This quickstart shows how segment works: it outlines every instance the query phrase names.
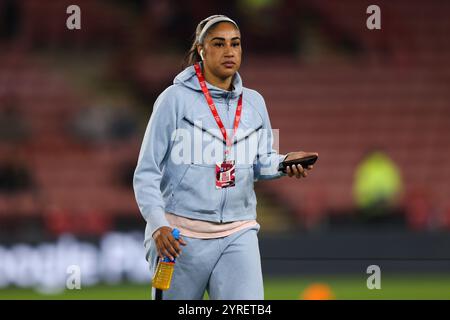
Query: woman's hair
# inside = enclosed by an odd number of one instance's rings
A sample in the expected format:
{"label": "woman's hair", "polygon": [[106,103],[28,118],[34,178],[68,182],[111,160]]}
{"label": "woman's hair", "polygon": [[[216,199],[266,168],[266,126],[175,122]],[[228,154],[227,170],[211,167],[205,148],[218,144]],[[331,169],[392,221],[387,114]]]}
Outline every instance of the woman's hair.
{"label": "woman's hair", "polygon": [[[193,36],[194,39],[190,49],[186,54],[184,58],[182,67],[183,69],[196,63],[202,60],[197,50],[197,46],[201,44],[206,36],[213,28],[216,23],[225,21],[232,23],[239,29],[237,25],[234,21],[227,17],[223,15],[213,15],[203,20],[197,25],[195,33]],[[208,23],[213,19],[218,21],[211,24],[204,32],[203,30]]]}

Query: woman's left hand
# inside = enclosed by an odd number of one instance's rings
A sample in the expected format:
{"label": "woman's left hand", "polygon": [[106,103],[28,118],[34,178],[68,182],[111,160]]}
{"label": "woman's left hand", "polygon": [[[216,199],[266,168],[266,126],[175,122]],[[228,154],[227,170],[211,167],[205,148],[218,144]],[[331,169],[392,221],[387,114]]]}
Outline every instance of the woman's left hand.
{"label": "woman's left hand", "polygon": [[[293,165],[289,166],[286,168],[286,172],[289,177],[293,177],[294,176],[298,179],[302,177],[307,177],[307,171],[311,170],[315,166],[311,165],[310,164],[307,168],[303,168],[299,163],[297,166]],[[303,157],[311,155],[318,155],[317,153],[311,152],[297,151],[299,152],[290,152],[285,159],[285,161],[286,161]]]}

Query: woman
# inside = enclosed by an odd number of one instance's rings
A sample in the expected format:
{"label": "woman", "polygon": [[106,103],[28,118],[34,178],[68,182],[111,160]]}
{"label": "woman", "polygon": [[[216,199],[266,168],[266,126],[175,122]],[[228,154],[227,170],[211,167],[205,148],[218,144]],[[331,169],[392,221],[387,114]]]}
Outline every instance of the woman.
{"label": "woman", "polygon": [[[286,174],[277,170],[281,161],[294,159],[317,153],[294,152],[282,156],[272,149],[273,138],[269,119],[263,97],[255,91],[244,87],[238,72],[241,62],[241,36],[237,24],[225,15],[215,15],[201,21],[196,30],[196,38],[187,57],[188,67],[175,77],[174,83],[161,94],[156,101],[143,141],[134,178],[134,190],[140,210],[147,223],[144,242],[152,275],[155,270],[158,260],[164,256],[177,259],[170,289],[163,291],[152,289],[153,299],[202,299],[206,289],[211,299],[264,299],[264,293],[257,234],[259,226],[256,220],[256,199],[253,187],[254,180],[273,179],[285,176],[300,178],[308,176],[306,170],[300,166],[287,168]],[[177,242],[171,233],[173,227],[179,229],[182,236]]]}

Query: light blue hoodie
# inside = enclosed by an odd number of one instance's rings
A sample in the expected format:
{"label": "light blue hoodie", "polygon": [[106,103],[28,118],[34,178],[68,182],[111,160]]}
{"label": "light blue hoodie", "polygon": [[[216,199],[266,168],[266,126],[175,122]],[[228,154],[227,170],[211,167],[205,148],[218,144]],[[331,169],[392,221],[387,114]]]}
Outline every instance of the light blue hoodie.
{"label": "light blue hoodie", "polygon": [[[147,222],[146,239],[149,239],[158,228],[170,225],[165,217],[165,211],[184,217],[221,223],[256,218],[256,198],[254,190],[254,181],[265,179],[275,179],[287,174],[278,171],[278,165],[286,157],[277,153],[273,148],[273,136],[269,118],[263,97],[256,91],[243,87],[240,75],[236,73],[233,80],[233,91],[226,91],[207,83],[208,88],[226,129],[232,129],[239,95],[243,93],[243,108],[238,130],[235,137],[232,152],[229,159],[236,159],[235,175],[236,179],[235,186],[221,189],[215,188],[215,163],[223,161],[223,148],[225,144],[221,133],[204,97],[193,66],[190,66],[176,76],[173,84],[160,94],[155,103],[143,140],[133,181],[135,196],[141,213]],[[232,130],[226,131],[230,136]]]}

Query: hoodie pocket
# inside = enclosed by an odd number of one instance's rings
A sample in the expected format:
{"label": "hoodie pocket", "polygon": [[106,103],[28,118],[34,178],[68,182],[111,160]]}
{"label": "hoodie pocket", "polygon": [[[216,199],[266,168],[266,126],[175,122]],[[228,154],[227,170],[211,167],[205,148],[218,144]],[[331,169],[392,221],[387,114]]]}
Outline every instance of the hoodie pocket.
{"label": "hoodie pocket", "polygon": [[253,169],[253,165],[236,165],[236,183],[234,187],[229,188],[226,199],[224,209],[228,214],[238,215],[250,209],[256,205],[256,197],[254,192]]}
{"label": "hoodie pocket", "polygon": [[210,214],[214,214],[218,212],[218,208],[221,198],[221,190],[215,188],[215,167],[211,165],[205,165],[191,164],[188,168],[180,182],[173,191],[174,204],[175,208],[187,212]]}

